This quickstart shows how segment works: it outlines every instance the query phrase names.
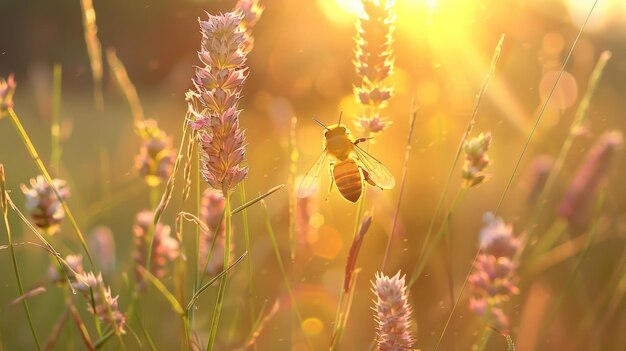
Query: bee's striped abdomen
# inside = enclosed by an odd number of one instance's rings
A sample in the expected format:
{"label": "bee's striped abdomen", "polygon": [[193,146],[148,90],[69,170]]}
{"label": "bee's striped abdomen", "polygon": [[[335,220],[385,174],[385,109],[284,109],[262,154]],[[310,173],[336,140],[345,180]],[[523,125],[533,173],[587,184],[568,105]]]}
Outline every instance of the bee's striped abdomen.
{"label": "bee's striped abdomen", "polygon": [[363,188],[363,182],[360,170],[356,163],[353,159],[347,159],[336,164],[333,169],[333,176],[338,189],[344,198],[349,201],[354,203],[357,202],[361,195]]}

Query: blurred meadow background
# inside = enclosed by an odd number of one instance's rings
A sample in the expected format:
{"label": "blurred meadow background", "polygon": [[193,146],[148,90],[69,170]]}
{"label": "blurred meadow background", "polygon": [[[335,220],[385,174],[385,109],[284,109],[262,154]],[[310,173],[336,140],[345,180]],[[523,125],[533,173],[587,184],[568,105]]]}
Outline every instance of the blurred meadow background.
{"label": "blurred meadow background", "polygon": [[[578,40],[579,32],[595,2],[591,0],[395,0],[391,36],[393,71],[384,83],[394,91],[381,113],[392,124],[362,145],[395,175],[396,187],[384,191],[368,185],[360,203],[348,203],[335,189],[325,201],[329,177],[325,166],[319,193],[306,199],[297,199],[298,181],[321,154],[324,130],[313,118],[328,126],[341,119],[357,138],[370,135],[355,126],[364,109],[352,90],[359,80],[354,68],[359,0],[260,0],[263,11],[251,31],[255,45],[247,55],[248,75],[239,99],[240,127],[246,131],[248,177],[231,193],[232,209],[242,205],[242,183],[248,201],[283,183],[282,188],[232,217],[233,258],[248,254],[231,269],[212,350],[304,350],[367,350],[377,348],[376,300],[371,284],[380,270],[393,227],[384,275],[406,274],[409,331],[415,340],[410,347],[384,348],[380,350],[623,350],[626,340],[626,189],[622,184],[626,171],[620,133],[626,129],[626,4],[619,0],[598,0]],[[84,236],[95,265],[83,257],[84,271],[100,272],[126,319],[125,335],[95,323],[80,292],[74,294],[51,266],[58,264],[51,254],[31,244],[14,246],[25,296],[20,300],[10,249],[0,250],[0,265],[6,269],[0,280],[0,347],[5,350],[35,350],[35,340],[21,304],[26,300],[42,350],[101,349],[205,349],[210,336],[221,277],[201,294],[183,319],[152,280],[136,273],[138,242],[136,215],[143,210],[154,210],[167,186],[169,164],[159,184],[149,184],[138,170],[137,159],[144,141],[137,125],[142,113],[170,137],[175,154],[184,142],[171,200],[159,222],[169,227],[177,250],[155,275],[183,308],[198,288],[195,275],[197,225],[191,221],[175,222],[180,211],[198,215],[196,200],[208,186],[197,170],[197,148],[188,153],[182,128],[188,109],[184,94],[193,87],[201,39],[198,19],[233,10],[237,1],[93,0],[103,70],[100,100],[93,78],[83,19],[86,1],[0,0],[0,78],[13,74],[16,84],[12,107],[52,177],[66,180],[70,195],[66,200]],[[476,279],[465,285],[481,244],[480,230],[500,223],[484,214],[496,211],[521,244],[507,268],[516,271],[502,279],[516,286],[489,295],[487,310],[501,308],[508,321],[476,313]],[[6,113],[0,119],[0,158],[10,199],[30,219],[22,186],[41,173]],[[467,166],[465,151],[456,155],[473,115],[477,95],[488,80],[469,138],[491,132],[486,179],[468,187],[461,173]],[[349,295],[342,294],[348,254],[365,211],[373,216],[356,261],[357,275]],[[66,217],[54,235],[38,230],[62,256],[86,253]],[[12,209],[7,210],[13,243],[41,242]],[[121,63],[134,86],[143,112],[130,107],[118,78]],[[563,212],[566,201],[583,201],[577,211]],[[504,37],[493,75],[492,58],[503,33]],[[144,226],[148,239],[155,230],[150,213]],[[1,226],[0,244],[8,245],[6,226]],[[191,183],[189,198],[182,197],[186,179]],[[337,332],[337,322],[350,310],[344,326]],[[411,130],[410,153],[406,164],[407,137]],[[86,341],[78,326],[82,324],[91,341]],[[204,275],[205,283],[222,269]],[[592,91],[594,67],[598,74]],[[559,173],[549,176],[556,163]]]}

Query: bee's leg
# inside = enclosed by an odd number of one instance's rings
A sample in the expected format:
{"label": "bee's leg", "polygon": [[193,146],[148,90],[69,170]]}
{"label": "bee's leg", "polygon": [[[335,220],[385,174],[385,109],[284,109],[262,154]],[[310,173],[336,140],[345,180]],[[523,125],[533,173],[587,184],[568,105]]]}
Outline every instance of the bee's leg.
{"label": "bee's leg", "polygon": [[330,194],[333,189],[335,181],[334,180],[334,176],[333,171],[335,163],[334,162],[330,162],[329,172],[330,176],[330,182],[328,191],[327,195],[325,199],[325,203],[329,201]]}
{"label": "bee's leg", "polygon": [[361,137],[363,138],[359,138],[354,141],[353,144],[356,145],[362,142],[364,142],[370,139],[372,139],[372,137]]}
{"label": "bee's leg", "polygon": [[370,178],[369,174],[364,168],[360,167],[359,168],[363,175],[364,180],[370,185],[374,187],[378,187],[376,183]]}

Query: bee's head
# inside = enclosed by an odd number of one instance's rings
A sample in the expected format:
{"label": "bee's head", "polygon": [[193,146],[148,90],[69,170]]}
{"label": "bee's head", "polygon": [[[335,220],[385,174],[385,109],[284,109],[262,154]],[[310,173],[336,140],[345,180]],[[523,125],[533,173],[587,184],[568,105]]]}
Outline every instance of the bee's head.
{"label": "bee's head", "polygon": [[328,127],[324,132],[324,137],[326,138],[330,138],[339,136],[349,134],[349,132],[345,126],[346,125],[340,124],[335,124],[328,126]]}

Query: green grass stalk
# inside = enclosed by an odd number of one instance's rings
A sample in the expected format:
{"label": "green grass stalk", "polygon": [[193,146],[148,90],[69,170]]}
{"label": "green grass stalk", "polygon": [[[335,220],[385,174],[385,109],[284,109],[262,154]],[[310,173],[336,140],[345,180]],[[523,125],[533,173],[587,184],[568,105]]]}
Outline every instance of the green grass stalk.
{"label": "green grass stalk", "polygon": [[84,37],[89,58],[94,86],[94,98],[96,106],[101,112],[104,108],[103,85],[102,81],[103,74],[102,47],[97,35],[96,15],[92,0],[81,0],[81,6],[84,31]]}
{"label": "green grass stalk", "polygon": [[[349,292],[346,292],[342,284],[340,289],[338,302],[335,319],[331,340],[331,345],[330,349],[333,350],[334,347],[339,344],[343,328],[343,320],[342,316],[347,313],[346,308],[347,308],[346,299]],[[358,233],[362,219],[364,207],[364,204],[367,192],[367,188],[366,187],[361,197],[358,201],[353,232],[353,241]],[[369,142],[366,149],[369,153]],[[351,284],[351,291],[355,286]]]}
{"label": "green grass stalk", "polygon": [[[485,94],[490,81],[494,74],[497,62],[500,56],[501,50],[505,37],[503,33],[494,51],[489,70],[483,80],[479,91],[475,100],[471,116],[465,131],[459,143],[443,189],[430,222],[429,227],[418,257],[423,256],[429,244],[433,231],[435,222],[439,214],[443,207],[452,179],[454,176],[456,167],[466,141],[473,130],[480,105]],[[417,276],[414,271],[410,277],[408,285],[409,288],[416,282]]]}
{"label": "green grass stalk", "polygon": [[476,346],[476,348],[472,348],[472,350],[477,351],[484,351],[486,348],[493,333],[493,331],[490,327],[486,326],[485,326],[482,333],[478,343]]}
{"label": "green grass stalk", "polygon": [[[254,300],[253,285],[252,264],[250,255],[248,255],[246,259],[247,263],[247,269],[248,297],[250,320],[251,324],[255,324],[255,307]],[[251,252],[250,239],[248,216],[247,209],[242,210],[242,217],[244,236],[245,250],[249,253]],[[241,182],[239,189],[241,203],[245,205],[246,201],[245,180]]]}
{"label": "green grass stalk", "polygon": [[[223,305],[223,303],[227,286],[228,275],[223,275],[220,281],[217,298],[211,322],[208,344],[206,350],[209,351],[213,351],[214,349],[217,333],[218,325]],[[231,211],[230,194],[224,194],[225,202],[224,207],[225,233],[224,256],[224,268],[229,266],[230,253]]]}
{"label": "green grass stalk", "polygon": [[44,164],[39,156],[28,135],[22,125],[17,115],[13,109],[9,107],[8,112],[13,125],[36,165],[51,188],[65,211],[66,215],[78,238],[91,266],[93,271],[97,271],[97,270],[91,255],[84,237],[69,207],[54,185],[51,177]]}
{"label": "green grass stalk", "polygon": [[412,106],[412,112],[409,118],[409,130],[407,135],[407,139],[401,180],[400,185],[399,193],[393,218],[391,230],[388,239],[380,271],[384,272],[386,266],[391,245],[395,231],[400,210],[408,169],[409,157],[410,159],[411,143],[415,122],[417,115],[417,109],[414,100]]}
{"label": "green grass stalk", "polygon": [[62,67],[60,63],[55,63],[53,70],[53,88],[52,111],[51,122],[52,120],[51,131],[51,149],[50,164],[55,173],[59,175],[60,169],[60,159],[62,150],[60,143],[60,113],[62,89]]}
{"label": "green grass stalk", "polygon": [[[16,277],[20,297],[24,295],[24,291],[18,263],[15,253],[8,216],[7,193],[5,187],[4,170],[1,164],[0,166],[0,182],[2,182],[1,189],[2,193],[0,197],[2,200],[0,205],[2,206],[3,218],[7,236],[10,251],[13,269]],[[27,319],[37,350],[41,350],[39,339],[35,330],[30,311],[27,300],[27,298],[23,298],[22,303]]]}
{"label": "green grass stalk", "polygon": [[[540,330],[541,330],[539,340],[544,340],[545,336],[556,317],[568,293],[575,290],[579,292],[581,291],[578,289],[572,289],[572,286],[582,265],[597,234],[600,215],[604,202],[604,194],[603,192],[596,207],[594,218],[587,241],[585,248],[578,257],[569,275],[565,285],[561,291],[558,297],[548,313],[545,323]],[[580,287],[584,289],[586,287],[582,286]]]}
{"label": "green grass stalk", "polygon": [[435,234],[432,240],[427,247],[425,247],[423,254],[419,256],[412,274],[411,279],[408,284],[409,288],[413,286],[425,268],[442,238],[448,233],[450,222],[456,211],[460,205],[468,189],[467,187],[462,187],[455,196],[452,206],[446,215],[443,222]]}
{"label": "green grass stalk", "polygon": [[351,279],[349,292],[342,294],[342,298],[347,298],[343,311],[339,314],[338,318],[340,318],[340,325],[332,335],[331,344],[329,350],[332,351],[339,349],[339,345],[347,324],[351,308],[353,301],[355,291],[355,287],[359,271],[361,270],[357,269],[353,273]]}
{"label": "green grass stalk", "polygon": [[[303,325],[303,319],[299,309],[297,301],[294,294],[288,274],[281,256],[280,250],[267,209],[264,201],[260,201],[262,206],[265,218],[266,228],[270,237],[276,258],[289,296],[292,304],[294,313],[298,322],[299,327]],[[310,350],[314,350],[313,345],[309,337],[305,332],[303,334]]]}

